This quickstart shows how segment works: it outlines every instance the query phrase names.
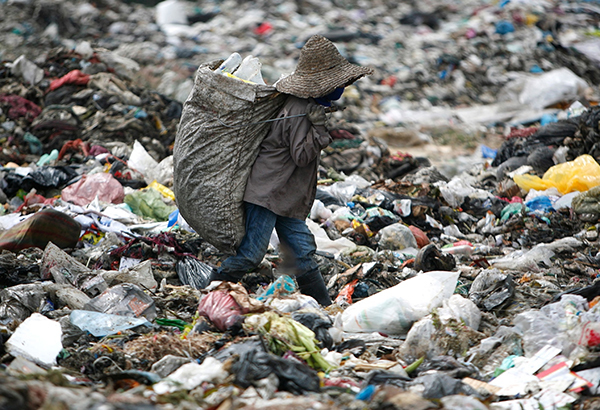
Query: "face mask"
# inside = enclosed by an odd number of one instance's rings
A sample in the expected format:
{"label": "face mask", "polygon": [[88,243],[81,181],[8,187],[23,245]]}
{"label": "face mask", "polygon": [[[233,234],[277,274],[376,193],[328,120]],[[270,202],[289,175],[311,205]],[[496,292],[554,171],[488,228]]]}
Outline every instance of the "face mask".
{"label": "face mask", "polygon": [[344,91],[344,87],[339,87],[335,89],[335,90],[328,94],[322,97],[316,98],[315,99],[318,103],[322,105],[327,107],[331,106],[331,101],[334,101],[339,99],[342,95]]}

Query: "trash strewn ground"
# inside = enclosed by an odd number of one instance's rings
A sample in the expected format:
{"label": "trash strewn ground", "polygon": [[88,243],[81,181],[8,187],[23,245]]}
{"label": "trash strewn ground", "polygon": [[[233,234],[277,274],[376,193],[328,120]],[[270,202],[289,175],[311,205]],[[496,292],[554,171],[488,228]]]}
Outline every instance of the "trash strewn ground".
{"label": "trash strewn ground", "polygon": [[[597,408],[600,383],[600,249],[600,129],[598,2],[526,0],[448,2],[334,1],[120,1],[0,0],[0,250],[0,409],[243,409],[288,407],[302,409],[482,409]],[[350,62],[375,68],[375,74],[347,88],[330,123],[334,142],[322,152],[317,195],[307,222],[317,241],[319,266],[334,304],[324,309],[312,298],[300,294],[275,236],[261,265],[237,284],[209,282],[209,274],[226,256],[180,217],[173,192],[173,146],[183,107],[199,67],[237,54],[258,57],[266,85],[294,69],[301,46],[313,33],[327,36]],[[198,209],[198,215],[210,215],[211,209]]]}

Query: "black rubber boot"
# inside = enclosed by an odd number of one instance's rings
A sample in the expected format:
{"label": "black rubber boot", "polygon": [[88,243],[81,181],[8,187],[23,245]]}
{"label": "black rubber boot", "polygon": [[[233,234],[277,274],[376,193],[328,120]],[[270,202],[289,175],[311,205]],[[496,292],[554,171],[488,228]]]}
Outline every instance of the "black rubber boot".
{"label": "black rubber boot", "polygon": [[328,306],[332,303],[326,286],[321,274],[317,269],[297,277],[296,278],[300,292],[306,295],[313,297],[317,302],[323,306]]}
{"label": "black rubber boot", "polygon": [[236,277],[232,275],[223,272],[219,273],[217,269],[213,269],[210,275],[210,282],[215,281],[225,281],[235,283],[239,282],[242,278],[240,275],[240,277]]}

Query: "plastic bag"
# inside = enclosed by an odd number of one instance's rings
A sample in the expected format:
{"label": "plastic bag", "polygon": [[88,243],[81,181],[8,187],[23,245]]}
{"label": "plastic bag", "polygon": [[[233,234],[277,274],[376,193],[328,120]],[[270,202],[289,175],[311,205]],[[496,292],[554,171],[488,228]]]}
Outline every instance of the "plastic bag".
{"label": "plastic bag", "polygon": [[145,318],[136,318],[90,311],[78,310],[73,310],[70,314],[70,320],[72,324],[84,331],[87,331],[96,337],[102,337],[113,334],[142,325],[146,325],[151,326],[150,322]]}
{"label": "plastic bag", "polygon": [[153,181],[157,181],[161,184],[168,183],[172,178],[172,171],[168,171],[167,169],[172,168],[172,156],[169,156],[159,163],[151,156],[147,152],[140,142],[136,140],[133,145],[133,149],[130,155],[127,163],[130,168],[142,174],[146,183],[150,185]]}
{"label": "plastic bag", "polygon": [[174,190],[181,215],[199,235],[223,252],[233,254],[244,236],[245,231],[244,224],[243,198],[248,176],[262,142],[272,123],[263,121],[273,118],[281,108],[287,96],[276,92],[274,87],[248,83],[230,78],[213,71],[219,63],[199,66],[196,74],[194,87],[185,103],[173,149],[174,167]]}
{"label": "plastic bag", "polygon": [[468,326],[475,330],[478,330],[481,319],[481,313],[477,307],[472,301],[454,293],[449,299],[443,301],[443,307],[439,308],[438,313],[439,317],[444,323],[450,319],[454,319],[459,322],[463,322]]}
{"label": "plastic bag", "polygon": [[235,384],[244,388],[257,384],[257,382],[266,378],[271,374],[277,375],[278,383],[277,390],[287,391],[297,394],[304,394],[309,391],[316,392],[320,390],[320,378],[314,370],[302,363],[295,360],[284,359],[269,353],[256,349],[252,349],[241,354],[239,360],[231,367],[231,373],[235,375]]}
{"label": "plastic bag", "polygon": [[401,250],[407,248],[417,248],[418,246],[415,237],[410,228],[400,223],[394,223],[394,224],[387,226],[379,231],[379,239],[378,244],[380,249],[389,250]]}
{"label": "plastic bag", "polygon": [[129,205],[134,213],[143,217],[153,219],[157,221],[168,221],[169,215],[176,209],[176,205],[168,205],[163,201],[162,196],[158,191],[153,188],[148,189],[139,190],[125,196],[124,201],[127,205]]}
{"label": "plastic bag", "polygon": [[566,67],[562,67],[529,79],[527,79],[519,96],[520,103],[535,109],[541,109],[554,104],[567,100],[575,100],[588,86],[587,82],[579,77]]}
{"label": "plastic bag", "polygon": [[331,349],[333,345],[333,340],[329,331],[333,324],[331,319],[329,317],[319,313],[307,311],[300,311],[292,313],[292,319],[293,319],[302,324],[314,332],[316,338],[320,343],[319,347],[324,348]]}
{"label": "plastic bag", "polygon": [[544,190],[553,187],[557,188],[560,193],[565,194],[575,191],[583,192],[600,185],[600,166],[591,155],[585,154],[578,157],[574,160],[556,165],[548,169],[542,178],[530,174],[520,175],[516,175],[512,178],[518,186],[527,191],[531,189]]}
{"label": "plastic bag", "polygon": [[198,312],[199,314],[208,318],[219,330],[224,331],[240,321],[243,317],[243,310],[229,292],[217,290],[211,292],[203,297],[199,303]]}
{"label": "plastic bag", "polygon": [[119,204],[123,202],[124,194],[123,186],[109,173],[98,173],[87,176],[85,174],[80,180],[62,190],[61,196],[63,200],[82,206],[86,206],[96,198],[103,202]]}
{"label": "plastic bag", "polygon": [[480,307],[488,311],[502,305],[514,296],[515,286],[511,274],[506,274],[497,269],[489,269],[481,272],[474,280],[469,291],[469,298]]}
{"label": "plastic bag", "polygon": [[447,299],[453,294],[459,274],[458,272],[436,271],[431,271],[419,275],[353,304],[344,311],[342,315],[343,328],[345,332],[382,332],[388,334],[406,334],[414,322],[429,314],[431,310],[441,305],[443,300]]}
{"label": "plastic bag", "polygon": [[196,289],[204,289],[210,282],[210,277],[213,269],[208,265],[192,257],[186,257],[176,263],[176,272],[182,284],[190,286]]}
{"label": "plastic bag", "polygon": [[571,205],[572,208],[575,213],[580,215],[583,214],[600,214],[600,186],[591,188],[591,189],[585,192],[578,194],[572,198]]}

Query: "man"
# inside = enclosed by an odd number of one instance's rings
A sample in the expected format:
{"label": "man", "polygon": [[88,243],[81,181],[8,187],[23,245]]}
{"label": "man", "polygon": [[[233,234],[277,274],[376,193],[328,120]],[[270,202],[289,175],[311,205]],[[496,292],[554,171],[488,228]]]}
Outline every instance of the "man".
{"label": "man", "polygon": [[239,281],[244,274],[258,266],[267,250],[271,234],[274,228],[282,244],[294,258],[296,280],[301,292],[314,298],[323,306],[332,304],[327,289],[313,256],[316,251],[315,240],[305,222],[315,198],[317,174],[321,150],[331,142],[324,107],[341,96],[344,88],[364,76],[372,73],[372,69],[350,64],[327,38],[317,35],[310,38],[301,50],[298,65],[294,73],[278,81],[275,85],[278,91],[289,95],[277,117],[282,120],[274,121],[270,131],[263,142],[248,179],[244,199],[246,218],[246,233],[235,255],[227,258],[212,276],[212,280]]}

